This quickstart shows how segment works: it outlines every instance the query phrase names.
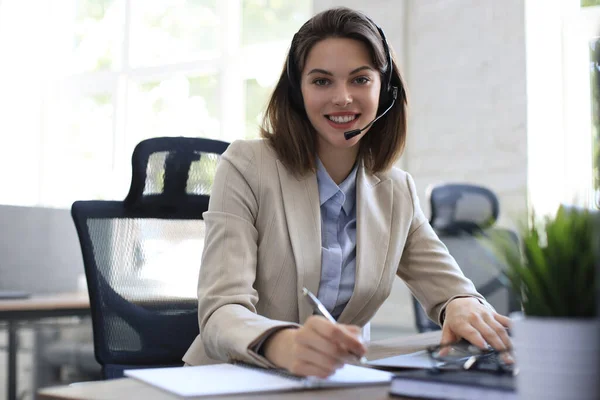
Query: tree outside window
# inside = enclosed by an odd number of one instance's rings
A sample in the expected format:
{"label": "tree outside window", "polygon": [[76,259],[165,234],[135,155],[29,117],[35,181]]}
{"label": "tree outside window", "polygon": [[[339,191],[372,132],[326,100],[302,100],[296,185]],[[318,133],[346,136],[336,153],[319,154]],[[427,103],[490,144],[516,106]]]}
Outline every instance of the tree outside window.
{"label": "tree outside window", "polygon": [[581,7],[585,7],[596,6],[600,5],[600,0],[581,0]]}

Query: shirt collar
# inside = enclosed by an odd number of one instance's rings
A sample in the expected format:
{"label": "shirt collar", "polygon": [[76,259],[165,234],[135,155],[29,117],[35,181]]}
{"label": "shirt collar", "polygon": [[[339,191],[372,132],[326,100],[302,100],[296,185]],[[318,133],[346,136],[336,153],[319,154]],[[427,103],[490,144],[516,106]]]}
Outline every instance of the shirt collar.
{"label": "shirt collar", "polygon": [[317,158],[317,178],[319,193],[319,198],[321,206],[339,191],[343,193],[346,198],[342,207],[347,215],[351,212],[355,204],[355,197],[356,179],[358,167],[358,163],[355,164],[351,172],[339,186],[334,182],[318,157]]}

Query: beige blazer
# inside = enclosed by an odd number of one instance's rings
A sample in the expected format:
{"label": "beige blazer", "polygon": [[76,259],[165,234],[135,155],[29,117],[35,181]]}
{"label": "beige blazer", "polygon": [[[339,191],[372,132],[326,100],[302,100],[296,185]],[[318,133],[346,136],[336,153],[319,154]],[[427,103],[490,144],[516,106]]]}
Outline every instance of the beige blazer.
{"label": "beige blazer", "polygon": [[[265,140],[235,141],[223,155],[217,169],[208,212],[204,213],[206,236],[198,287],[200,333],[182,359],[192,365],[236,360],[269,366],[269,362],[252,350],[271,332],[280,327],[301,325],[312,313],[312,309],[302,295],[303,286],[317,294],[321,272],[321,221],[317,180],[314,172],[299,179],[291,174]],[[395,275],[402,278],[432,319],[439,322],[446,304],[455,297],[474,296],[482,300],[471,281],[466,278],[434,232],[420,208],[413,180],[409,174],[397,168],[371,176],[361,165],[357,174],[357,233],[356,278],[354,291],[338,322],[363,326],[369,322],[390,293]]]}

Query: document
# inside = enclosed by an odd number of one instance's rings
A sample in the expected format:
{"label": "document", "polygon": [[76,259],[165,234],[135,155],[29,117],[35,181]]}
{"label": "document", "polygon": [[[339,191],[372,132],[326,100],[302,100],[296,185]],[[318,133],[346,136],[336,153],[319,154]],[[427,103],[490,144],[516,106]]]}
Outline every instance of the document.
{"label": "document", "polygon": [[401,369],[405,368],[409,369],[428,369],[434,367],[441,367],[444,363],[432,361],[426,350],[412,353],[389,357],[373,361],[366,362],[368,365],[380,368],[397,369]]}
{"label": "document", "polygon": [[125,375],[139,380],[182,397],[193,397],[248,393],[270,392],[339,387],[347,387],[368,385],[385,384],[391,382],[392,373],[347,364],[325,380],[314,377],[303,378],[292,375],[279,370],[262,368],[245,364],[218,364],[203,366],[160,368],[125,370]]}

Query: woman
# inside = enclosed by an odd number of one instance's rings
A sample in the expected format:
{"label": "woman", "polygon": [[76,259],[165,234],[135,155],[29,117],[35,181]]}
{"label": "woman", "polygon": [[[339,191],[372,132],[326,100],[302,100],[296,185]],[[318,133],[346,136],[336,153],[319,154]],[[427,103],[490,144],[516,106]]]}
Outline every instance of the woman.
{"label": "woman", "polygon": [[[297,375],[327,377],[351,357],[362,356],[366,350],[359,333],[390,294],[395,274],[402,278],[433,320],[443,325],[442,342],[446,343],[465,338],[476,346],[503,349],[511,343],[506,333],[510,320],[494,312],[464,275],[431,228],[420,208],[411,175],[393,166],[406,142],[406,98],[402,79],[381,30],[366,16],[344,7],[321,12],[305,23],[294,37],[285,67],[268,105],[262,130],[263,140],[234,142],[222,157],[217,170],[208,210],[205,214],[206,236],[198,289],[200,334],[183,358],[190,365],[237,360],[269,367],[282,367]],[[314,292],[339,324],[315,315],[302,293],[303,286]]]}

